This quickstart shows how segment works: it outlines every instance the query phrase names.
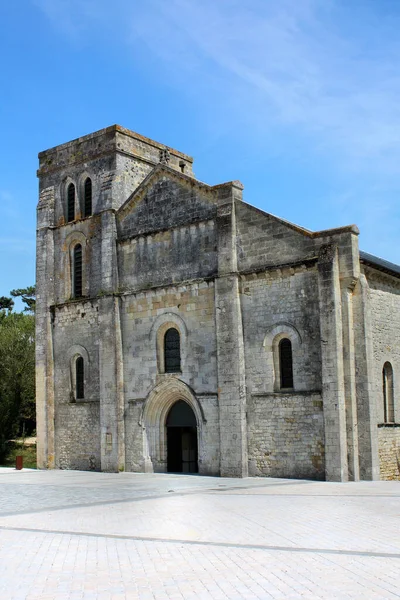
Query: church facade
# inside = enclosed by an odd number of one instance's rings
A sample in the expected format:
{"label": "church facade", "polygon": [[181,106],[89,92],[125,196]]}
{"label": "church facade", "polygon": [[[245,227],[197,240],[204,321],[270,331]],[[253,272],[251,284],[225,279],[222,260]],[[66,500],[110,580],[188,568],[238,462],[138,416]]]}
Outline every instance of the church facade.
{"label": "church facade", "polygon": [[151,472],[196,472],[207,475],[304,478],[337,481],[400,478],[400,267],[359,251],[357,227],[353,225],[314,233],[244,203],[242,185],[238,180],[210,187],[194,178],[191,157],[118,126],[113,126],[38,154],[40,188],[37,228],[37,410],[38,464],[39,468]]}

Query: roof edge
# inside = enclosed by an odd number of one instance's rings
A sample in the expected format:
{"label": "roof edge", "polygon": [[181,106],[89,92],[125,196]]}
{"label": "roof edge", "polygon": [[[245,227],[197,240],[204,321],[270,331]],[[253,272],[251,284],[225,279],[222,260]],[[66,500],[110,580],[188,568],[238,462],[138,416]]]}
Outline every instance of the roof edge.
{"label": "roof edge", "polygon": [[64,149],[70,146],[84,142],[97,137],[100,137],[112,132],[119,133],[138,140],[159,149],[163,149],[168,148],[169,151],[176,156],[183,158],[189,162],[193,163],[193,157],[152,139],[116,124],[104,128],[96,131],[52,147],[38,153],[38,157],[40,158],[59,149]]}
{"label": "roof edge", "polygon": [[398,278],[400,278],[400,265],[397,265],[386,260],[368,253],[360,250],[360,261],[361,263],[374,268],[381,271],[389,274]]}

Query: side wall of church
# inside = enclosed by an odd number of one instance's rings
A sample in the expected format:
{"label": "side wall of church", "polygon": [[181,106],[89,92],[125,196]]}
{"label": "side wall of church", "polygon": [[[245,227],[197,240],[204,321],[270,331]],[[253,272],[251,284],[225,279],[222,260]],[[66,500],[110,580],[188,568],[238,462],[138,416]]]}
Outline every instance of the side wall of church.
{"label": "side wall of church", "polygon": [[[100,404],[98,338],[98,309],[96,301],[85,301],[54,308],[53,328],[54,377],[56,449],[55,467],[65,469],[100,470]],[[84,399],[76,399],[74,392],[74,357],[78,354],[83,356],[85,365],[84,388]]]}
{"label": "side wall of church", "polygon": [[[257,275],[242,277],[241,288],[246,367],[249,461],[249,475],[264,476],[324,479],[324,425],[321,392],[321,358],[317,274],[314,266],[308,268],[300,267],[266,271]],[[280,391],[276,360],[276,337],[286,335],[292,340],[294,389],[290,391]]]}
{"label": "side wall of church", "polygon": [[238,267],[240,271],[246,271],[263,267],[289,263],[313,257],[315,253],[315,243],[313,239],[277,218],[247,204],[242,203],[237,206],[237,217]]}
{"label": "side wall of church", "polygon": [[[374,367],[374,378],[376,391],[380,469],[381,479],[400,479],[400,286],[397,279],[369,268],[364,268],[369,286],[369,300],[372,328]],[[393,389],[395,422],[390,424],[384,424],[384,407],[382,373],[383,366],[386,362],[390,362],[393,369]]]}
{"label": "side wall of church", "polygon": [[[217,395],[216,339],[214,317],[214,286],[211,281],[166,287],[123,296],[121,318],[124,364],[126,420],[125,434],[127,470],[140,471],[144,470],[144,433],[141,420],[144,403],[149,393],[158,385],[169,379],[177,377],[191,388],[201,407],[204,418],[201,428],[201,444],[199,450],[199,471],[204,474],[218,474],[219,466],[219,425]],[[163,334],[170,324],[180,330],[181,348],[181,373],[176,375],[162,372],[162,344]],[[165,470],[165,464],[152,465],[155,470]]]}

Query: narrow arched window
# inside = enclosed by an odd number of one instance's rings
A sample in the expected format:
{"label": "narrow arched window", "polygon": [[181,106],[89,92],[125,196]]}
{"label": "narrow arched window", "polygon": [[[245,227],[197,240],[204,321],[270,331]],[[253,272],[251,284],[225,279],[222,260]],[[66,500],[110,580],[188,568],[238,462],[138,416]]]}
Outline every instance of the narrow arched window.
{"label": "narrow arched window", "polygon": [[70,183],[67,189],[67,221],[70,222],[74,220],[75,218],[75,187],[73,183]]}
{"label": "narrow arched window", "polygon": [[81,244],[77,244],[73,250],[73,295],[76,299],[82,296],[83,283],[82,270],[82,248]]}
{"label": "narrow arched window", "polygon": [[84,213],[85,217],[91,216],[92,214],[92,182],[90,178],[89,177],[85,180],[84,189]]}
{"label": "narrow arched window", "polygon": [[279,356],[280,378],[280,385],[281,389],[288,388],[293,388],[293,371],[292,350],[292,346],[291,342],[287,337],[279,341]]}
{"label": "narrow arched window", "polygon": [[76,359],[75,365],[76,373],[75,372],[76,378],[76,399],[84,399],[84,361],[83,357],[79,356]]}
{"label": "narrow arched window", "polygon": [[169,328],[165,334],[164,339],[164,352],[165,372],[180,372],[181,368],[180,345],[180,336],[178,331],[174,328]]}
{"label": "narrow arched window", "polygon": [[393,370],[392,366],[390,362],[386,362],[383,367],[382,374],[383,399],[384,403],[384,423],[392,423],[395,421],[394,414],[394,401],[393,378]]}

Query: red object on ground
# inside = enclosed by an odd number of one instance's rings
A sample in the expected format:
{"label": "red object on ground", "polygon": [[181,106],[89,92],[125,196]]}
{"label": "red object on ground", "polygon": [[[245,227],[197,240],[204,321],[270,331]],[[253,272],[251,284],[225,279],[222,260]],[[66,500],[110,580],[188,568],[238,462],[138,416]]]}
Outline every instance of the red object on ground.
{"label": "red object on ground", "polygon": [[22,470],[23,468],[23,456],[16,456],[16,470]]}

